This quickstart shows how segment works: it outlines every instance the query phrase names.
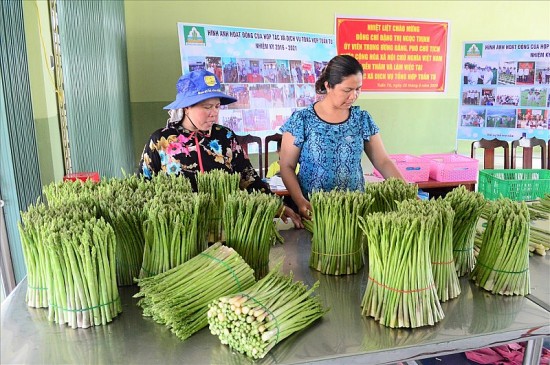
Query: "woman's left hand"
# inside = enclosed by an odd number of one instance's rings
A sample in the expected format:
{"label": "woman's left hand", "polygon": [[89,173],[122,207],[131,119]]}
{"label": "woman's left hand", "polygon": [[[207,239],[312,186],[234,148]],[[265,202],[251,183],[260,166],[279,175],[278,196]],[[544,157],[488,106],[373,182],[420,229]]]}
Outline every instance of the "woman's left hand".
{"label": "woman's left hand", "polygon": [[283,205],[281,218],[285,223],[290,218],[293,223],[295,227],[295,228],[300,229],[304,228],[304,226],[301,220],[301,217],[290,208],[287,206]]}

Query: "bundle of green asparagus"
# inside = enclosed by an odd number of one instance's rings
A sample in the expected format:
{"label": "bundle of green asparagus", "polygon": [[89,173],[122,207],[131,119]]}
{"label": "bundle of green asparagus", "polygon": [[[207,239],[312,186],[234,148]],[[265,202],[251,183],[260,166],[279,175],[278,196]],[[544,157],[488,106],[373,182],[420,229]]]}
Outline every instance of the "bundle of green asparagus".
{"label": "bundle of green asparagus", "polygon": [[116,243],[112,227],[101,218],[73,219],[68,216],[53,217],[44,234],[49,269],[47,273],[48,303],[49,312],[48,319],[61,324],[66,323],[73,328],[86,328],[91,326],[104,325],[112,320],[122,311],[116,279],[116,266],[115,257]]}
{"label": "bundle of green asparagus", "polygon": [[353,274],[359,271],[363,266],[363,253],[362,240],[363,236],[357,224],[357,219],[366,215],[373,201],[371,195],[358,192],[332,190],[328,192],[320,191],[314,192],[311,197],[313,230],[311,253],[309,263],[310,267],[325,274],[338,275]]}
{"label": "bundle of green asparagus", "polygon": [[539,200],[529,205],[530,215],[531,219],[550,219],[550,193],[546,194]]}
{"label": "bundle of green asparagus", "polygon": [[222,217],[224,210],[225,201],[231,193],[239,191],[240,175],[237,173],[230,174],[221,170],[213,170],[205,173],[198,173],[196,178],[198,191],[210,195],[212,202],[208,209],[207,217],[208,237],[208,242],[225,241],[224,229]]}
{"label": "bundle of green asparagus", "polygon": [[95,193],[99,184],[89,179],[85,181],[79,180],[73,181],[70,180],[52,183],[44,186],[42,190],[48,206],[63,205],[72,200],[77,200],[85,203],[90,206],[95,205],[96,203],[96,197]]}
{"label": "bundle of green asparagus", "polygon": [[529,260],[529,211],[525,202],[515,202],[505,197],[491,202],[488,217],[486,230],[484,231],[477,263],[471,275],[476,284],[495,294],[510,295],[527,295],[530,291]]}
{"label": "bundle of green asparagus", "polygon": [[218,336],[222,344],[227,344],[233,349],[249,357],[256,359],[263,358],[275,345],[294,333],[303,329],[322,316],[326,312],[317,296],[311,296],[320,282],[316,282],[309,290],[302,282],[294,282],[292,276],[284,276],[275,269],[268,273],[265,277],[249,289],[234,295],[226,296],[220,298],[209,305],[208,320],[211,333]]}
{"label": "bundle of green asparagus", "polygon": [[433,229],[435,217],[421,217],[416,214],[411,214],[403,212],[371,213],[365,219],[359,218],[359,225],[367,237],[369,265],[369,279],[362,303],[362,314],[368,316],[372,316],[383,325],[393,328],[402,327],[414,328],[426,325],[433,325],[444,317],[435,286],[432,270],[429,248],[430,233]]}
{"label": "bundle of green asparagus", "polygon": [[145,204],[145,210],[147,214],[147,219],[144,223],[145,244],[140,276],[142,278],[156,275],[175,267],[194,257],[206,248],[206,228],[204,223],[207,219],[207,210],[210,203],[210,197],[206,194],[198,193],[174,194],[171,190],[156,194],[154,198]]}
{"label": "bundle of green asparagus", "polygon": [[139,275],[143,259],[144,241],[143,224],[147,217],[144,207],[145,203],[154,197],[154,192],[152,184],[143,178],[136,175],[132,175],[122,179],[113,178],[102,182],[97,189],[98,203],[100,207],[101,214],[114,229],[117,245],[116,259],[117,265],[117,281],[119,286],[133,285],[135,280]]}
{"label": "bundle of green asparagus", "polygon": [[[154,194],[161,194],[164,192],[171,192],[174,194],[184,194],[193,192],[192,186],[190,180],[183,175],[156,174],[149,181],[145,180],[145,184],[142,183],[143,179],[138,179],[136,189],[145,189],[147,190],[152,189],[154,192]],[[148,183],[152,184],[149,186],[146,184]]]}
{"label": "bundle of green asparagus", "polygon": [[269,270],[269,255],[271,246],[277,234],[274,218],[282,204],[281,199],[275,195],[270,195],[258,192],[248,193],[245,191],[237,191],[230,194],[225,202],[223,214],[223,225],[225,228],[226,245],[235,249],[254,270],[255,275],[257,279],[263,277]]}
{"label": "bundle of green asparagus", "polygon": [[[63,205],[46,206],[44,203],[38,202],[34,205],[29,205],[27,212],[21,212],[21,221],[18,225],[27,272],[27,284],[26,301],[28,306],[36,308],[44,308],[48,307],[47,286],[47,280],[50,269],[47,249],[45,244],[49,231],[65,229],[66,220],[73,221],[87,220],[98,216],[95,209],[78,200],[72,200]],[[58,219],[61,217],[68,217],[65,219]]]}
{"label": "bundle of green asparagus", "polygon": [[440,198],[427,201],[413,200],[407,200],[398,204],[399,211],[417,215],[421,217],[433,217],[434,221],[429,239],[430,245],[429,249],[431,258],[432,270],[438,296],[441,302],[457,297],[461,291],[460,285],[455,267],[453,256],[453,246],[452,241],[454,212],[448,203]]}
{"label": "bundle of green asparagus", "polygon": [[475,264],[474,245],[475,231],[478,219],[481,215],[486,204],[486,201],[481,193],[468,191],[463,185],[454,189],[445,196],[444,200],[450,204],[455,213],[453,224],[453,250],[456,269],[459,277],[471,272]]}
{"label": "bundle of green asparagus", "polygon": [[231,248],[216,243],[190,260],[163,273],[158,275],[138,280],[139,292],[133,297],[142,298],[137,302],[143,309],[143,315],[152,317],[156,322],[167,325],[178,338],[184,340],[208,324],[207,316],[208,306],[215,299],[247,289],[255,283],[253,271],[247,263]]}
{"label": "bundle of green asparagus", "polygon": [[386,212],[395,211],[397,208],[397,202],[416,198],[418,191],[418,186],[414,184],[409,184],[401,180],[394,178],[390,178],[378,183],[365,183],[365,193],[369,194],[374,198],[374,202],[370,208],[370,212]]}

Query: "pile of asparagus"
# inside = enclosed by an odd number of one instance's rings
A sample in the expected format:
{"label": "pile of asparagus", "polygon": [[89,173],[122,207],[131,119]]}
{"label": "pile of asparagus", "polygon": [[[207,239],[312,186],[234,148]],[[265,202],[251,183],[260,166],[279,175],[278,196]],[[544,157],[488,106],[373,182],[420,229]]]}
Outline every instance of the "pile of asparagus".
{"label": "pile of asparagus", "polygon": [[40,203],[21,214],[22,222],[19,227],[21,233],[23,248],[29,276],[27,298],[27,303],[33,307],[44,307],[47,303],[49,320],[62,324],[67,324],[73,328],[86,328],[91,326],[104,325],[109,322],[122,311],[116,279],[115,262],[116,243],[112,227],[101,218],[97,218],[96,210],[85,203],[76,200],[62,205],[55,205],[48,207]]}
{"label": "pile of asparagus", "polygon": [[368,247],[369,273],[369,279],[362,303],[362,315],[370,316],[379,321],[383,325],[393,328],[403,327],[414,328],[426,325],[432,325],[441,320],[444,316],[439,300],[432,272],[431,258],[429,250],[431,233],[435,223],[435,217],[431,216],[424,217],[414,213],[401,212],[377,213],[369,214],[365,219],[359,218],[359,225],[367,237]]}
{"label": "pile of asparagus", "polygon": [[501,198],[490,203],[486,228],[483,235],[477,263],[471,275],[476,284],[494,294],[513,295],[527,295],[530,291],[529,262],[529,211],[525,202],[516,202],[506,198]]}
{"label": "pile of asparagus", "polygon": [[163,273],[158,275],[138,280],[139,292],[133,297],[142,298],[137,302],[143,309],[143,315],[152,317],[156,322],[167,325],[178,338],[184,340],[208,324],[207,316],[208,306],[215,299],[247,289],[255,283],[253,271],[239,255],[231,248],[216,243],[190,260]]}
{"label": "pile of asparagus", "polygon": [[210,198],[207,194],[197,193],[175,193],[171,191],[162,191],[144,205],[147,213],[147,219],[144,223],[145,244],[140,278],[157,275],[181,264],[195,256],[206,248],[207,227],[203,223],[207,221],[207,211],[210,204]]}
{"label": "pile of asparagus", "polygon": [[460,277],[471,272],[475,265],[474,244],[476,226],[479,218],[483,211],[486,201],[481,193],[468,191],[463,185],[454,189],[445,196],[444,200],[448,202],[454,211],[455,215],[453,223],[453,248],[455,264],[458,275]]}
{"label": "pile of asparagus", "polygon": [[311,197],[313,232],[311,252],[309,263],[310,267],[325,274],[338,275],[352,274],[358,272],[363,266],[363,257],[362,234],[357,223],[357,219],[366,215],[373,201],[370,195],[359,192],[341,191],[334,190],[329,192],[319,191],[313,193]]}
{"label": "pile of asparagus", "polygon": [[453,255],[453,226],[454,212],[446,201],[440,198],[427,201],[413,200],[409,200],[399,203],[398,208],[399,211],[414,214],[420,217],[431,217],[435,220],[431,231],[429,231],[429,248],[431,259],[432,270],[439,300],[443,302],[456,297],[461,293],[461,289],[456,270]]}
{"label": "pile of asparagus", "polygon": [[309,290],[302,282],[294,282],[292,275],[286,276],[279,273],[278,267],[268,273],[265,277],[250,288],[235,295],[223,296],[209,305],[208,316],[209,327],[212,334],[218,336],[222,344],[227,344],[233,349],[254,359],[263,358],[275,345],[294,333],[303,329],[325,314],[326,310],[322,305],[318,296],[312,296],[318,285],[317,281]]}
{"label": "pile of asparagus", "polygon": [[274,195],[270,195],[258,192],[249,193],[246,191],[238,191],[230,194],[225,202],[223,213],[223,225],[225,228],[225,237],[227,245],[235,249],[254,270],[255,276],[258,279],[266,275],[269,270],[269,255],[271,246],[278,234],[275,224],[274,219],[282,204],[281,199]]}
{"label": "pile of asparagus", "polygon": [[394,178],[390,178],[378,183],[365,183],[365,193],[371,195],[374,199],[373,203],[370,209],[370,212],[386,212],[395,211],[397,208],[397,202],[416,198],[418,191],[418,186],[413,184],[409,184],[401,180]]}
{"label": "pile of asparagus", "polygon": [[222,217],[224,210],[225,202],[231,193],[239,191],[240,175],[237,173],[230,174],[221,170],[213,170],[211,171],[197,174],[196,178],[197,182],[197,188],[198,192],[209,194],[211,198],[212,202],[209,206],[207,213],[207,221],[208,242],[225,241]]}

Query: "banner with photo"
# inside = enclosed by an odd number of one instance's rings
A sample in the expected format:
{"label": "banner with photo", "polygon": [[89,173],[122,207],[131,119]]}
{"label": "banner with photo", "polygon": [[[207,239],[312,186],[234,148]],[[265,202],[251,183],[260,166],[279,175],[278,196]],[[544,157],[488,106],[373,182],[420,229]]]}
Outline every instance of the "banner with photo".
{"label": "banner with photo", "polygon": [[243,28],[204,24],[178,23],[178,32],[183,73],[202,68],[209,70],[219,77],[224,92],[238,99],[238,102],[222,107],[219,118],[219,123],[230,128],[238,134],[250,134],[262,137],[277,132],[279,128],[290,116],[293,111],[308,106],[316,100],[314,84],[322,69],[336,53],[334,35],[307,33],[265,29]]}
{"label": "banner with photo", "polygon": [[546,140],[550,139],[550,40],[543,41],[506,41],[464,42],[463,49],[461,84],[459,102],[458,129],[457,138],[469,140],[490,139],[496,138],[509,141],[525,137],[535,137]]}

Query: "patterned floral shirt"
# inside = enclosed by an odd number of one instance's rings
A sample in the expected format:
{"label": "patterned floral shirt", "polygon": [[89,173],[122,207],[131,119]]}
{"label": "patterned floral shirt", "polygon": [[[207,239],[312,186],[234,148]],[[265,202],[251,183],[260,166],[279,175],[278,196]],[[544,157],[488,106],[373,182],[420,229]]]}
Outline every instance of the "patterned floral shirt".
{"label": "patterned floral shirt", "polygon": [[138,172],[148,178],[157,173],[176,174],[183,174],[190,179],[194,190],[197,191],[195,175],[197,171],[209,171],[217,169],[226,171],[230,173],[239,172],[241,176],[240,189],[255,190],[266,192],[271,192],[268,184],[261,179],[252,166],[248,158],[237,141],[234,132],[228,128],[217,124],[213,125],[209,135],[199,131],[191,132],[180,125],[171,125],[156,131],[151,135],[149,143],[145,146],[141,159]]}
{"label": "patterned floral shirt", "polygon": [[378,133],[379,129],[368,112],[362,110],[357,106],[350,107],[350,115],[346,121],[336,124],[327,123],[317,115],[313,104],[306,108],[295,112],[281,128],[281,132],[289,132],[295,137],[294,145],[301,149],[299,160],[300,168],[298,175],[298,180],[303,193],[306,199],[313,190],[346,189],[364,191],[364,178],[361,163],[361,158],[364,147],[364,141],[369,141],[371,136]]}

